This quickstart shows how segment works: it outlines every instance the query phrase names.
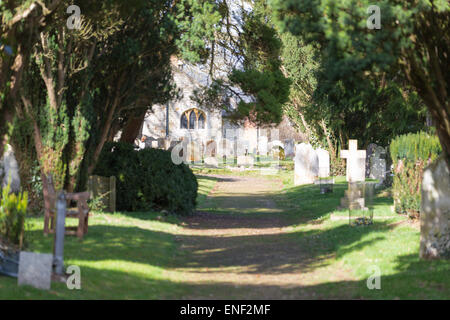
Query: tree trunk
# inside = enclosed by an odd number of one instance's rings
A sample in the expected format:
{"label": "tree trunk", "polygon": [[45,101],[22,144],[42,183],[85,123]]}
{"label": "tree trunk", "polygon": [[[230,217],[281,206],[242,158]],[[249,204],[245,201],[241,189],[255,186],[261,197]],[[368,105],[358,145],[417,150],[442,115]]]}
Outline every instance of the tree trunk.
{"label": "tree trunk", "polygon": [[131,144],[133,144],[138,136],[140,132],[145,118],[146,113],[146,109],[139,114],[139,115],[130,117],[123,128],[120,140],[121,142],[125,142]]}

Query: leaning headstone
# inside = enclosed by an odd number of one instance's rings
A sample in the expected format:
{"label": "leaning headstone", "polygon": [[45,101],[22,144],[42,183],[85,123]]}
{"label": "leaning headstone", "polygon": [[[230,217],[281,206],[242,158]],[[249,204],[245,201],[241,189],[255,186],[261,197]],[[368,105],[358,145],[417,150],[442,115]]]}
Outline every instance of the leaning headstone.
{"label": "leaning headstone", "polygon": [[357,150],[357,140],[349,140],[349,150],[341,150],[341,158],[347,158],[346,169],[346,177],[348,182],[352,182],[365,181],[365,170],[366,150]]}
{"label": "leaning headstone", "polygon": [[420,247],[420,257],[429,259],[440,258],[450,258],[450,171],[443,156],[442,156],[424,170],[422,184],[422,195],[420,219],[421,225],[420,230],[421,234]]}
{"label": "leaning headstone", "polygon": [[294,184],[297,185],[310,184],[314,183],[315,179],[319,173],[319,160],[317,155],[313,147],[309,144],[302,143],[296,146],[296,153],[294,161],[295,161],[294,169],[295,173],[294,178]]}
{"label": "leaning headstone", "polygon": [[18,285],[29,285],[39,289],[49,290],[51,286],[51,279],[52,269],[53,255],[49,254],[45,254],[30,252],[20,252],[19,268],[18,279]]}
{"label": "leaning headstone", "polygon": [[372,154],[369,159],[369,163],[370,171],[369,178],[374,179],[378,179],[381,183],[385,180],[386,174],[386,151],[383,147],[379,146],[377,146]]}
{"label": "leaning headstone", "polygon": [[3,157],[0,161],[0,178],[4,178],[0,181],[2,187],[6,187],[11,179],[10,192],[20,192],[20,184],[19,167],[17,162],[13,151],[11,146],[7,143]]}
{"label": "leaning headstone", "polygon": [[315,150],[319,160],[319,177],[323,178],[325,177],[329,177],[330,173],[330,159],[329,152],[323,149],[319,148],[319,149]]}

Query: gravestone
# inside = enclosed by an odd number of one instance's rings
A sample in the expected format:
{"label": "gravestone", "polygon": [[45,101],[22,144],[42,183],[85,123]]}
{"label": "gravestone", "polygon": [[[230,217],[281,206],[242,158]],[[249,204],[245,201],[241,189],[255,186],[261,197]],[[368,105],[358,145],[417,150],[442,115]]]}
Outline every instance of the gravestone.
{"label": "gravestone", "polygon": [[258,151],[260,156],[266,156],[268,152],[268,140],[267,136],[261,136],[259,137],[258,146]]}
{"label": "gravestone", "polygon": [[285,157],[287,157],[291,158],[295,156],[295,143],[294,139],[285,139],[284,142],[284,149]]}
{"label": "gravestone", "polygon": [[370,176],[370,159],[375,152],[375,150],[378,145],[374,143],[371,143],[367,146],[366,151],[366,159],[365,174],[366,178],[369,178]]}
{"label": "gravestone", "polygon": [[241,155],[237,157],[237,166],[245,166],[252,167],[254,164],[254,160],[252,156],[249,156]]}
{"label": "gravestone", "polygon": [[209,167],[213,167],[217,168],[219,164],[217,158],[215,157],[210,156],[205,158],[204,157],[204,162],[205,166]]}
{"label": "gravestone", "polygon": [[15,193],[20,191],[20,184],[19,167],[17,162],[13,151],[11,146],[8,143],[5,147],[5,151],[3,157],[0,161],[0,178],[1,186],[5,188],[8,184],[10,178],[11,180],[11,187],[10,191]]}
{"label": "gravestone", "polygon": [[386,151],[383,147],[379,146],[376,146],[374,151],[369,158],[369,167],[370,169],[369,178],[374,179],[378,179],[381,183],[385,180],[386,174]]}
{"label": "gravestone", "polygon": [[421,203],[420,224],[420,231],[421,235],[420,246],[420,257],[429,259],[446,258],[450,258],[450,171],[443,156],[441,156],[424,170],[421,191],[422,199]]}
{"label": "gravestone", "polygon": [[301,143],[301,144],[296,145],[296,152],[294,162],[295,160],[294,171],[295,169],[294,178],[294,184],[297,185],[310,184],[314,183],[315,179],[319,173],[319,160],[317,154],[313,148],[310,144]]}
{"label": "gravestone", "polygon": [[330,159],[329,152],[323,149],[319,148],[319,149],[315,150],[319,160],[319,177],[323,178],[325,177],[329,177],[330,173]]}
{"label": "gravestone", "polygon": [[18,285],[29,285],[39,289],[49,290],[51,286],[51,277],[52,271],[53,255],[49,254],[45,254],[30,252],[23,252],[23,250],[20,254],[19,266],[18,281]]}
{"label": "gravestone", "polygon": [[345,192],[345,194],[343,198],[341,198],[341,203],[340,207],[342,208],[346,208],[354,210],[364,210],[365,208],[364,184],[365,183],[349,183],[348,188]]}
{"label": "gravestone", "polygon": [[352,182],[365,181],[365,170],[366,154],[366,150],[357,150],[357,140],[349,140],[349,150],[341,150],[341,158],[347,159],[346,168],[346,178],[348,182]]}

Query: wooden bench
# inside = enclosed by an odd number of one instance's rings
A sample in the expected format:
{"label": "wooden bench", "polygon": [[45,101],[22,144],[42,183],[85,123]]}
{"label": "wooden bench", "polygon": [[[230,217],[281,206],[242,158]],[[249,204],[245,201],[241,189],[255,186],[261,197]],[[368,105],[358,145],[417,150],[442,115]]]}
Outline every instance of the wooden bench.
{"label": "wooden bench", "polygon": [[[66,227],[65,235],[75,235],[79,238],[82,239],[88,230],[89,207],[88,206],[87,201],[90,197],[89,192],[84,192],[80,193],[67,193],[65,194],[68,204],[66,211],[66,218],[78,218],[78,226],[70,227]],[[45,208],[44,227],[44,235],[55,232],[56,212],[56,206],[57,194],[54,188],[53,180],[50,175],[44,183],[47,184],[47,188],[44,187],[44,204]],[[76,207],[69,207],[72,202],[76,203]]]}

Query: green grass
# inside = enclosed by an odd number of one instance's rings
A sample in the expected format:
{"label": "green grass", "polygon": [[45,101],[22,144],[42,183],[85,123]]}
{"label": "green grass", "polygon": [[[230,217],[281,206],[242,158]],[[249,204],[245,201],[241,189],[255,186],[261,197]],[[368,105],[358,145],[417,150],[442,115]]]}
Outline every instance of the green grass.
{"label": "green grass", "polygon": [[[410,225],[407,218],[391,212],[392,199],[386,189],[375,197],[374,217],[382,217],[369,226],[350,227],[347,220],[332,220],[332,216],[347,215],[345,210],[337,210],[340,200],[344,195],[347,185],[343,177],[337,177],[333,194],[320,194],[318,185],[293,186],[293,171],[280,171],[277,176],[264,176],[269,179],[282,179],[285,188],[274,197],[287,223],[287,236],[306,250],[309,268],[314,270],[315,284],[301,288],[316,293],[321,297],[336,298],[344,297],[370,299],[450,299],[450,260],[425,261],[418,258],[420,238],[419,230]],[[183,274],[172,270],[178,266],[183,265],[189,260],[177,241],[182,226],[178,217],[152,212],[106,214],[96,213],[90,220],[89,233],[81,243],[76,237],[65,237],[65,265],[80,265],[82,290],[70,290],[62,283],[53,283],[51,291],[42,291],[27,286],[17,287],[17,279],[0,276],[0,299],[176,299],[190,295],[193,286],[183,280]],[[42,233],[43,223],[42,218],[30,218],[34,225],[28,233],[32,241],[29,250],[51,254],[53,246],[53,237],[44,237]],[[216,184],[216,178],[198,175],[199,191],[197,203],[203,206],[207,195]],[[375,265],[381,269],[381,290],[368,290],[366,280],[371,274],[369,268]],[[336,281],[330,282],[328,272],[343,274]],[[229,174],[223,171],[215,171],[221,174]],[[256,173],[242,172],[251,175]]]}
{"label": "green grass", "polygon": [[[176,239],[179,228],[179,219],[174,216],[168,216],[155,212],[136,212],[132,213],[116,213],[112,214],[96,213],[89,219],[89,232],[82,242],[75,237],[66,236],[64,250],[65,266],[78,265],[81,270],[81,282],[82,290],[68,290],[65,284],[53,282],[51,291],[41,291],[28,286],[17,286],[17,279],[4,276],[0,276],[0,299],[173,299],[178,298],[186,292],[187,288],[177,276],[167,274],[166,270],[174,266],[185,258],[177,243]],[[26,233],[31,241],[28,250],[43,253],[52,253],[53,247],[53,236],[45,237],[42,232],[43,228],[43,218],[29,218],[32,228]],[[215,179],[198,177],[199,191],[197,202],[201,203],[214,185]],[[67,225],[73,225],[77,221],[70,219]]]}
{"label": "green grass", "polygon": [[[330,215],[348,215],[348,211],[336,209],[347,187],[345,180],[341,177],[336,180],[333,193],[320,194],[317,186],[308,185],[294,187],[289,177],[285,177],[286,191],[277,197],[279,205],[284,207],[292,224],[290,230],[291,236],[311,251],[312,256],[323,259],[320,263],[331,266],[331,270],[337,270],[342,265],[350,270],[353,281],[345,280],[333,283],[325,283],[314,289],[325,292],[326,296],[342,297],[342,290],[348,290],[352,298],[383,299],[450,299],[450,260],[432,261],[419,260],[420,231],[409,222],[407,217],[394,214],[389,207],[394,203],[387,190],[380,191],[374,199],[374,217],[380,217],[385,219],[375,219],[373,225],[353,227],[349,226],[348,220],[332,220]],[[367,279],[371,274],[370,266],[378,266],[381,271],[381,290],[369,290],[366,285]]]}

